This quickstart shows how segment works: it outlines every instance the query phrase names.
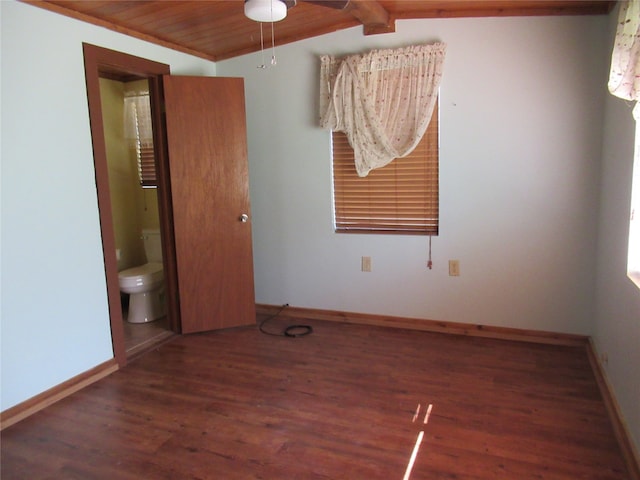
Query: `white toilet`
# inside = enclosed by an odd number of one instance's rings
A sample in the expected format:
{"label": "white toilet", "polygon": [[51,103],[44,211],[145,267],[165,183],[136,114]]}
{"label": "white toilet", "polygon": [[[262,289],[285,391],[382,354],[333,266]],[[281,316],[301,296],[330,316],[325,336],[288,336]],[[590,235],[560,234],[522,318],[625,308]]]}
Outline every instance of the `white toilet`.
{"label": "white toilet", "polygon": [[119,283],[120,291],[130,295],[127,321],[131,323],[143,323],[152,321],[164,316],[166,312],[164,294],[164,280],[160,234],[158,230],[146,230],[142,232],[146,257],[148,263],[119,272]]}

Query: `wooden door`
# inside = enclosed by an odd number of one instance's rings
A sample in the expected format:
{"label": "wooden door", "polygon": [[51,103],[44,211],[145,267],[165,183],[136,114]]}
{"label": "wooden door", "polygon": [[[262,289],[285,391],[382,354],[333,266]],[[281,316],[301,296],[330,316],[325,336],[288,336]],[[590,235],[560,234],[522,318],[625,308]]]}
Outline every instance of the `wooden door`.
{"label": "wooden door", "polygon": [[163,81],[166,109],[166,123],[179,297],[182,333],[190,333],[230,327],[256,324],[252,251],[251,219],[249,199],[244,92],[243,80],[238,78],[164,76]]}

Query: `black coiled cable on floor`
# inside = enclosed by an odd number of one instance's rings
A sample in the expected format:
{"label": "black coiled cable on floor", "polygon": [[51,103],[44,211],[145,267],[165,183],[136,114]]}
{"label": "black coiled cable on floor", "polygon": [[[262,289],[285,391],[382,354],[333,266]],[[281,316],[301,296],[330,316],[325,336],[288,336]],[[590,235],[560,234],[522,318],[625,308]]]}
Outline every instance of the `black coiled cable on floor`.
{"label": "black coiled cable on floor", "polygon": [[289,306],[289,304],[284,304],[275,314],[270,316],[263,320],[260,324],[259,329],[262,333],[273,336],[281,336],[293,338],[297,338],[306,336],[313,333],[313,328],[309,325],[300,325],[296,324],[287,326],[282,333],[276,333],[270,332],[264,329],[264,325],[268,322],[276,318],[280,315],[283,310]]}

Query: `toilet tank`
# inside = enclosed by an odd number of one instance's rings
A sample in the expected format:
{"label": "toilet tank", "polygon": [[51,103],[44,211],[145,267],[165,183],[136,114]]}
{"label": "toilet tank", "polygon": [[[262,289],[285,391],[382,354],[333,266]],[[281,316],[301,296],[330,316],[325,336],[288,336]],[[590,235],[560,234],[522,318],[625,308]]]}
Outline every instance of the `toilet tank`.
{"label": "toilet tank", "polygon": [[156,229],[142,229],[142,236],[147,262],[162,263],[162,249],[161,242],[160,231]]}

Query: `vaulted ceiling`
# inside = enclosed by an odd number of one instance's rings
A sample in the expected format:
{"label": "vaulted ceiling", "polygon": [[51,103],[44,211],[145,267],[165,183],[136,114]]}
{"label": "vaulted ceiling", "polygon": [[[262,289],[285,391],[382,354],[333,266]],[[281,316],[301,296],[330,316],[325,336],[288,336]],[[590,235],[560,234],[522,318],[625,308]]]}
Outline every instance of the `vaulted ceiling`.
{"label": "vaulted ceiling", "polygon": [[[180,51],[215,61],[221,60],[260,50],[260,25],[244,16],[243,0],[145,0],[99,0],[81,1],[59,0],[23,0],[27,3]],[[616,2],[607,0],[298,0],[286,0],[292,5],[285,19],[275,24],[275,43],[280,45],[355,26],[362,25],[363,35],[383,34],[395,31],[397,20],[421,18],[563,15],[597,15],[609,13]],[[265,37],[271,40],[271,25],[266,23]]]}

